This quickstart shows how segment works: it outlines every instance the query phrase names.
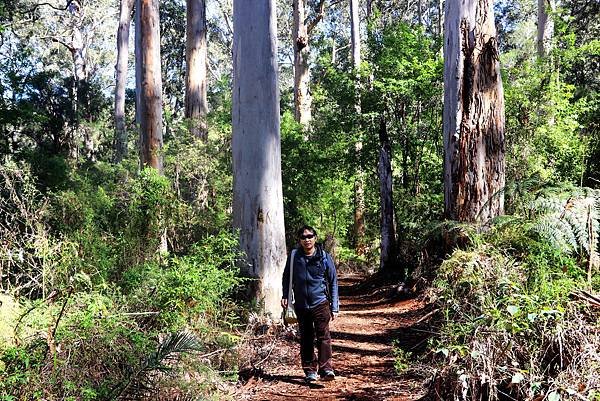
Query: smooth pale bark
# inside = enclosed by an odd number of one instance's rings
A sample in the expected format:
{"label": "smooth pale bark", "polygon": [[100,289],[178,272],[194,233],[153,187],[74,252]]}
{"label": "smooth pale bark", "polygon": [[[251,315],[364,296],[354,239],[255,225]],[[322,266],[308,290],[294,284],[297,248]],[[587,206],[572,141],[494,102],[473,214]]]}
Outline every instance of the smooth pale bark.
{"label": "smooth pale bark", "polygon": [[114,161],[117,163],[123,160],[127,155],[127,147],[128,139],[125,118],[125,94],[128,68],[129,44],[129,34],[131,22],[131,15],[133,8],[134,0],[121,0],[119,22],[117,34],[117,60],[115,68],[116,74],[114,115],[115,123],[115,138]]}
{"label": "smooth pale bark", "polygon": [[[363,254],[365,250],[364,238],[365,234],[364,211],[365,207],[364,196],[364,173],[361,161],[361,154],[363,145],[360,131],[355,145],[355,149],[357,164],[357,171],[354,186],[355,192],[354,209],[354,228],[355,248],[358,254]],[[359,12],[359,0],[350,0],[351,46],[352,61],[355,72],[360,68],[361,58],[360,31]],[[360,82],[358,74],[355,77],[355,83],[357,90],[357,94],[355,106],[356,116],[361,115],[360,96]]]}
{"label": "smooth pale bark", "polygon": [[[87,47],[83,39],[82,30],[84,11],[78,2],[73,2],[67,7],[70,14],[69,22],[70,36],[68,42],[58,41],[68,48],[71,54],[73,66],[73,82],[71,86],[72,118],[69,125],[65,128],[68,134],[67,143],[69,157],[74,160],[77,160],[79,156],[80,126],[80,109],[79,105],[81,101],[79,97],[81,86],[87,81],[88,77],[86,58]],[[86,140],[84,144],[87,148],[90,142]]]}
{"label": "smooth pale bark", "polygon": [[280,314],[281,280],[286,258],[281,171],[280,126],[277,51],[277,29],[275,0],[234,0],[233,74],[233,136],[232,141],[234,184],[233,207],[233,224],[240,232],[240,246],[247,259],[242,272],[256,279],[253,294],[264,306],[264,311],[275,317]]}
{"label": "smooth pale bark", "polygon": [[548,15],[548,12],[554,12],[556,5],[555,0],[538,0],[537,31],[537,49],[539,57],[544,57],[548,55],[552,47],[552,39],[554,32],[554,23],[552,17]]}
{"label": "smooth pale bark", "polygon": [[378,169],[380,185],[381,217],[380,269],[391,269],[396,267],[397,257],[397,243],[396,230],[394,218],[395,215],[393,202],[392,171],[391,163],[392,157],[391,147],[387,130],[385,118],[381,115],[380,119],[379,138],[380,143]]}
{"label": "smooth pale bark", "polygon": [[207,89],[207,54],[206,23],[206,7],[205,0],[186,0],[187,8],[186,55],[186,82],[185,105],[185,116],[188,120],[190,128],[190,132],[195,136],[206,140],[208,133],[206,119],[208,112]]}
{"label": "smooth pale bark", "polygon": [[162,133],[162,84],[161,71],[159,15],[158,0],[136,0],[136,97],[138,101],[136,112],[140,129],[140,159],[142,167],[152,167],[162,172],[163,168],[162,151],[163,140]]}
{"label": "smooth pale bark", "polygon": [[296,121],[306,127],[311,121],[311,99],[309,91],[310,70],[309,67],[309,37],[307,25],[305,24],[306,16],[306,0],[293,0],[293,27],[292,31],[294,51],[294,112]]}
{"label": "smooth pale bark", "polygon": [[359,6],[359,0],[350,0],[351,33],[352,59],[354,68],[357,69],[360,67],[361,59],[360,31]]}
{"label": "smooth pale bark", "polygon": [[484,221],[502,214],[504,210],[503,188],[505,184],[504,99],[501,79],[492,0],[446,1],[444,61],[444,119],[443,123],[445,156],[444,161],[444,179],[445,211],[448,218],[464,222]]}

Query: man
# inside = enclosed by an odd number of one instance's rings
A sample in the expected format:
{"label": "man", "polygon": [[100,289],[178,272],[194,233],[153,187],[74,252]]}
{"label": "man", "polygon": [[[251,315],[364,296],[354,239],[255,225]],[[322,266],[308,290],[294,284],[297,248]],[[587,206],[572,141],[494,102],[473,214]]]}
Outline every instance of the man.
{"label": "man", "polygon": [[[306,375],[305,380],[309,382],[317,381],[317,372],[323,380],[333,380],[335,375],[331,362],[332,357],[331,338],[329,327],[329,322],[335,318],[339,312],[339,302],[337,276],[334,262],[330,255],[317,245],[317,233],[314,228],[305,225],[298,232],[300,244],[295,253],[294,258],[292,284],[294,298],[293,304],[298,320],[301,346],[300,351],[303,369]],[[291,256],[287,261],[283,276],[283,297],[280,303],[284,309],[291,305],[288,298]],[[317,341],[318,358],[315,357],[314,346],[315,336]]]}

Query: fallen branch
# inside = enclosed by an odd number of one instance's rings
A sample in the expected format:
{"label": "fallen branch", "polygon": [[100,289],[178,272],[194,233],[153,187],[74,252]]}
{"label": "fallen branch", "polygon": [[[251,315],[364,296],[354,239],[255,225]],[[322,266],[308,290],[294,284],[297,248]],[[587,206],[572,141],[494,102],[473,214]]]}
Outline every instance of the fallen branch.
{"label": "fallen branch", "polygon": [[416,321],[413,325],[419,324],[420,323],[426,320],[439,311],[439,308],[437,308],[428,313]]}
{"label": "fallen branch", "polygon": [[592,294],[584,290],[579,290],[572,292],[571,295],[579,299],[587,302],[591,305],[596,307],[600,307],[600,296],[595,294]]}

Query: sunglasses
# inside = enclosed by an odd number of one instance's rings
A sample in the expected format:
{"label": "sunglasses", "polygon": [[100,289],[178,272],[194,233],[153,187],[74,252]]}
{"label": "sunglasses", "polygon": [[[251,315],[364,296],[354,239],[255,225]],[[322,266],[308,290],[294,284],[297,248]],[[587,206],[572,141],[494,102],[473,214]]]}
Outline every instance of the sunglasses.
{"label": "sunglasses", "polygon": [[301,235],[300,238],[302,240],[311,239],[315,237],[315,235],[314,234],[311,234],[307,235]]}

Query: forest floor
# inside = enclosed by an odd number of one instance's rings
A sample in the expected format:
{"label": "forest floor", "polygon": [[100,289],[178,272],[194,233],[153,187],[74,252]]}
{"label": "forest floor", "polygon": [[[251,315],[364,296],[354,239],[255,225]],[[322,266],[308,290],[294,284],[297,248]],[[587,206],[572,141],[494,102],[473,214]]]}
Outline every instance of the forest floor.
{"label": "forest floor", "polygon": [[429,314],[430,307],[422,297],[408,296],[400,291],[398,284],[377,282],[356,274],[343,274],[339,277],[341,314],[331,323],[333,363],[337,378],[333,381],[319,381],[309,384],[305,383],[300,361],[298,337],[294,327],[285,328],[270,336],[270,344],[261,346],[269,349],[267,356],[261,361],[260,368],[255,365],[244,374],[240,374],[241,379],[232,395],[235,400],[254,401],[317,400],[378,401],[410,401],[425,400],[427,392],[425,377],[400,375],[395,370],[394,348],[410,351],[424,347],[427,339],[426,327],[423,323]]}

